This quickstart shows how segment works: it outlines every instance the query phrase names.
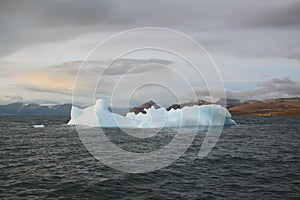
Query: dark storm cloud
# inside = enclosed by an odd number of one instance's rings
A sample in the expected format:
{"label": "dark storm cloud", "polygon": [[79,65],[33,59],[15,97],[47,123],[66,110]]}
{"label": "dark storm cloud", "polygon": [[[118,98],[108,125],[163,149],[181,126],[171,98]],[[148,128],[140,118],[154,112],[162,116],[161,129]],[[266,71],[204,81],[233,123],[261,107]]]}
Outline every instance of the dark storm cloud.
{"label": "dark storm cloud", "polygon": [[243,56],[262,57],[283,57],[300,60],[300,41],[297,37],[300,33],[300,2],[291,0],[242,1],[234,0],[223,1],[219,0],[205,1],[168,1],[164,0],[156,1],[144,1],[140,0],[126,1],[112,1],[108,0],[94,1],[67,0],[59,1],[37,1],[29,0],[21,1],[9,0],[0,2],[0,24],[1,28],[0,39],[1,43],[0,54],[6,55],[27,46],[48,42],[59,41],[76,37],[90,32],[108,32],[114,33],[131,28],[146,26],[158,26],[175,29],[186,33],[194,37],[210,50],[225,53],[231,53]]}

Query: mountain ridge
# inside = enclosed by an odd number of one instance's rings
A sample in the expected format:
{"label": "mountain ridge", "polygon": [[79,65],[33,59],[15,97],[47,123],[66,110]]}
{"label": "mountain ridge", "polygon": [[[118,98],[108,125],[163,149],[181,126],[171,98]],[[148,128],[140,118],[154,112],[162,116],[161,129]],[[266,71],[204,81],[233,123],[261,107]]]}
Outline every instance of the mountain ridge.
{"label": "mountain ridge", "polygon": [[[215,102],[215,103],[202,100],[199,100],[182,103],[177,104],[173,104],[165,109],[168,111],[174,109],[180,109],[186,106],[203,105],[215,104],[220,105],[227,108],[233,116],[237,115],[254,116],[300,116],[300,97],[296,97],[292,98],[282,98],[263,100],[262,101],[258,100],[252,100],[242,101],[238,99],[230,98],[225,99],[223,98]],[[144,113],[145,104],[140,105],[142,106],[138,106],[131,109],[127,112],[135,112],[137,115],[139,112]],[[155,102],[151,101],[153,105],[157,105]],[[150,108],[151,107],[145,107]]]}
{"label": "mountain ridge", "polygon": [[15,102],[17,103],[13,103],[5,105],[0,105],[0,115],[41,115],[66,116],[70,116],[70,113],[72,105],[70,104],[61,104],[50,106],[43,106],[38,104],[32,103],[26,104],[28,103]]}
{"label": "mountain ridge", "polygon": [[[287,115],[300,116],[300,97],[295,97],[291,98],[282,98],[263,100],[253,100],[241,101],[238,99],[220,99],[213,104],[217,104],[227,108],[233,116],[237,115],[254,116],[282,116]],[[70,113],[72,106],[71,104],[60,104],[49,106],[45,106],[34,103],[28,103],[17,102],[5,105],[0,105],[0,115],[45,115],[70,116]],[[165,109],[168,111],[174,109],[180,109],[186,106],[203,105],[207,105],[212,104],[212,102],[201,100],[196,100],[177,104],[173,104]],[[147,102],[136,107],[130,108],[128,112],[134,112],[135,114],[142,113],[146,114],[144,110],[153,106],[157,109],[162,107],[158,104],[151,100]]]}

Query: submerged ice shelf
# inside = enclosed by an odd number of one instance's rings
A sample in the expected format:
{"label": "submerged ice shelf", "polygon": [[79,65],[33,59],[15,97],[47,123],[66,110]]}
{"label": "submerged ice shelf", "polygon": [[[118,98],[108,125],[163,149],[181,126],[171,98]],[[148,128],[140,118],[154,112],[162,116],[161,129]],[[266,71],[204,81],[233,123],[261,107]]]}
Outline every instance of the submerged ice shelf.
{"label": "submerged ice shelf", "polygon": [[231,119],[231,115],[226,108],[214,104],[189,107],[184,107],[181,109],[172,109],[169,111],[162,107],[158,109],[152,107],[146,110],[145,108],[146,114],[140,113],[136,114],[132,112],[126,114],[126,116],[121,115],[111,112],[106,101],[102,99],[99,99],[94,106],[92,106],[82,109],[73,106],[71,112],[71,120],[67,123],[70,125],[81,125],[95,127],[111,127],[134,128],[150,128],[173,127],[190,127],[213,126],[234,125],[235,121]]}

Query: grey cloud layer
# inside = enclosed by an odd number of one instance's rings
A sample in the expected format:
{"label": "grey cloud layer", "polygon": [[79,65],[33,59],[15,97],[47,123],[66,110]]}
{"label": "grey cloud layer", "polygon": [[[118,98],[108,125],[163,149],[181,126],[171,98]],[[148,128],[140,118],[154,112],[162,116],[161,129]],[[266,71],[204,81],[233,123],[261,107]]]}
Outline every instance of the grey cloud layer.
{"label": "grey cloud layer", "polygon": [[[134,59],[122,58],[115,61],[89,61],[85,62],[81,61],[73,61],[62,63],[61,65],[49,67],[50,70],[57,70],[57,72],[61,71],[76,75],[81,66],[82,68],[82,72],[88,74],[93,74],[96,72],[101,73],[105,76],[110,75],[122,75],[126,73],[132,74],[148,72],[155,72],[155,70],[159,70],[161,68],[156,65],[171,65],[173,62],[169,60],[159,59]],[[140,67],[146,65],[149,67]]]}
{"label": "grey cloud layer", "polygon": [[[10,87],[22,91],[21,95],[25,92],[29,92],[39,99],[45,98],[43,102],[51,102],[56,101],[59,103],[70,102],[73,88],[77,88],[75,94],[79,93],[80,98],[84,98],[87,94],[94,94],[94,90],[97,85],[100,76],[101,78],[99,83],[101,86],[101,90],[96,93],[102,98],[111,95],[112,86],[120,79],[122,75],[126,74],[126,81],[121,83],[120,86],[122,90],[121,92],[124,96],[128,95],[128,86],[135,86],[137,80],[143,77],[164,76],[167,73],[171,74],[162,67],[174,64],[172,61],[161,59],[132,59],[124,58],[114,61],[106,70],[106,65],[111,61],[90,61],[86,63],[82,61],[74,61],[63,63],[59,65],[28,70],[10,71],[7,69],[10,73],[9,77],[12,77],[13,83]],[[15,101],[18,99],[10,98],[6,95],[0,93],[0,103],[3,102]],[[82,67],[76,83],[74,81],[77,73],[82,65]],[[67,95],[70,100],[65,100]],[[38,99],[32,99],[35,103]]]}
{"label": "grey cloud layer", "polygon": [[[59,100],[53,99],[62,102],[70,100],[72,82],[82,61],[68,62],[47,69],[48,62],[38,67],[41,71],[45,70],[49,76],[45,77],[34,74],[29,77],[22,77],[21,83],[14,84],[12,76],[16,73],[25,73],[26,69],[22,72],[23,67],[13,68],[14,57],[10,59],[11,63],[6,63],[5,57],[16,52],[21,52],[18,58],[22,57],[22,50],[29,51],[26,47],[44,46],[37,52],[32,52],[38,57],[48,56],[43,50],[49,44],[54,44],[51,50],[57,50],[56,42],[62,45],[75,38],[93,43],[95,39],[89,36],[99,34],[108,35],[132,28],[148,26],[157,26],[175,29],[191,36],[201,43],[211,53],[232,61],[238,56],[246,63],[248,58],[276,57],[280,58],[295,59],[291,65],[300,61],[300,0],[269,0],[263,1],[257,0],[249,1],[231,0],[225,1],[219,0],[205,1],[189,0],[185,1],[177,0],[172,1],[162,0],[151,1],[141,0],[102,0],[98,1],[64,0],[42,1],[26,0],[22,1],[14,0],[2,0],[0,4],[0,56],[1,70],[0,89],[6,93],[11,90],[11,96],[3,97],[4,101],[15,101],[22,95],[30,97],[32,93],[38,94],[40,99],[47,98],[49,102],[55,93],[65,96]],[[257,89],[241,91],[227,91],[227,96],[241,99],[289,97],[299,95],[300,88],[299,83],[287,78],[274,79],[260,84]],[[165,60],[137,60],[123,59],[121,65],[114,63],[106,73],[104,83],[110,84],[112,80],[138,65],[143,64],[158,63],[171,66],[172,62]],[[91,61],[89,69],[84,74],[86,82],[90,81],[90,75],[104,69],[105,62],[95,62]],[[159,72],[159,67],[140,68],[130,74],[142,77],[142,73],[152,73],[153,77],[166,75]],[[199,97],[208,96],[206,89],[198,91]],[[31,77],[43,79],[39,81],[33,82]],[[69,59],[63,59],[53,63],[65,62]],[[138,37],[136,41],[146,39],[147,33],[144,38]],[[69,60],[82,59],[82,57],[73,57]],[[67,57],[72,54],[72,52],[66,52]],[[29,92],[23,95],[22,90]],[[260,66],[269,64],[263,62]],[[24,60],[28,60],[25,53]],[[130,79],[126,80],[132,85]],[[74,53],[79,49],[74,48]],[[33,62],[34,57],[28,62]],[[253,70],[260,71],[257,67]],[[232,69],[229,73],[235,73]],[[50,94],[45,96],[45,92]]]}
{"label": "grey cloud layer", "polygon": [[[244,90],[240,91],[230,90],[225,88],[226,96],[228,98],[239,99],[243,101],[256,99],[259,100],[282,98],[296,97],[300,96],[300,82],[291,79],[287,77],[282,77],[284,78],[276,78],[265,81],[262,82],[258,84],[256,88],[252,89]],[[195,91],[199,99],[204,99],[209,101],[210,99],[210,94],[208,89],[203,87],[198,87],[200,88],[195,88]],[[221,94],[220,88],[211,88],[216,91],[216,94],[220,93]],[[218,97],[214,97],[213,101],[215,101],[222,96],[216,96]],[[190,92],[186,93],[189,94]]]}
{"label": "grey cloud layer", "polygon": [[284,78],[277,78],[266,81],[259,84],[258,83],[258,88],[250,90],[238,91],[240,92],[234,91],[227,91],[227,96],[230,98],[236,98],[244,100],[257,99],[263,100],[264,99],[271,99],[281,97],[287,98],[290,97],[295,97],[300,96],[300,82],[294,81],[287,77],[282,77]]}
{"label": "grey cloud layer", "polygon": [[277,0],[257,1],[239,1],[235,0],[223,1],[178,1],[143,1],[139,0],[133,1],[111,1],[107,0],[95,1],[66,0],[62,1],[34,1],[30,0],[20,1],[0,1],[0,21],[1,31],[0,35],[1,47],[0,53],[3,55],[11,53],[24,47],[40,43],[64,40],[92,32],[110,32],[114,33],[130,28],[145,26],[159,26],[176,29],[191,35],[211,50],[255,57],[268,56],[292,58],[300,60],[300,41],[298,36],[300,32],[300,2],[291,0],[285,1]]}

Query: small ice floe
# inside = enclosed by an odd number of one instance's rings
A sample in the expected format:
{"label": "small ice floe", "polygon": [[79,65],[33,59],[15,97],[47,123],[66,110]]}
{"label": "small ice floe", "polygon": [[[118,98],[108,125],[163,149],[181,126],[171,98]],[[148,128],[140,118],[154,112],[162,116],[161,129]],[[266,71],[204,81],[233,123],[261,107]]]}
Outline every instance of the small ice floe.
{"label": "small ice floe", "polygon": [[41,124],[42,125],[33,125],[34,128],[44,128],[45,126]]}

